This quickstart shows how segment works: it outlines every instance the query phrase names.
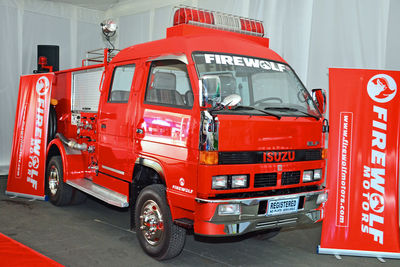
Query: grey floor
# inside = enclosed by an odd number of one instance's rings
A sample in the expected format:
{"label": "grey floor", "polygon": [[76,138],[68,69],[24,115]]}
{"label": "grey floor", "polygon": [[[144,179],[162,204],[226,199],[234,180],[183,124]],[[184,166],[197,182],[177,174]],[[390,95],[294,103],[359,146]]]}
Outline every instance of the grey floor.
{"label": "grey floor", "polygon": [[186,245],[181,255],[171,260],[159,262],[149,257],[143,253],[136,239],[135,233],[129,231],[129,215],[127,209],[117,209],[92,199],[78,206],[56,207],[45,201],[32,201],[21,198],[11,198],[5,195],[7,176],[0,176],[0,232],[24,244],[66,266],[204,266],[337,266],[372,266],[376,265],[389,266],[400,266],[400,261],[387,259],[385,264],[374,258],[366,258],[343,256],[341,261],[330,255],[316,255],[316,248],[319,243],[321,228],[320,224],[301,229],[284,231],[269,241],[260,241],[253,238],[249,238],[236,242],[222,242],[218,243],[207,240],[200,241],[192,235],[187,236]]}

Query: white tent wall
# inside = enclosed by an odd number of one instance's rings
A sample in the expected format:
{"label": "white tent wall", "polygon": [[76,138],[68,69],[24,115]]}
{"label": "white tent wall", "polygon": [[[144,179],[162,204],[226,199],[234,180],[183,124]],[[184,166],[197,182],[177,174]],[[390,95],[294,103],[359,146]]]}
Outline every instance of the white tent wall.
{"label": "white tent wall", "polygon": [[[398,0],[354,0],[350,1],[346,0],[337,0],[335,1],[314,1],[313,10],[313,17],[311,27],[309,58],[308,57],[309,65],[307,77],[307,84],[309,88],[321,87],[328,88],[328,68],[333,67],[385,69],[387,67],[385,63],[387,55],[386,47],[388,42],[388,32],[389,8],[390,4]],[[400,33],[398,26],[396,39],[400,38],[399,33]],[[400,70],[400,61],[396,66],[392,66]]]}
{"label": "white tent wall", "polygon": [[2,39],[0,43],[0,49],[1,53],[0,60],[0,174],[7,173],[11,148],[12,138],[12,134],[14,123],[15,111],[18,93],[18,87],[20,68],[19,59],[23,56],[18,54],[19,40],[18,29],[18,20],[19,14],[18,9],[14,6],[9,5],[5,6],[0,1],[0,21],[1,19],[0,35]]}
{"label": "white tent wall", "polygon": [[228,0],[221,1],[209,0],[149,0],[145,1],[135,0],[120,2],[104,12],[77,7],[67,4],[46,2],[38,0],[0,0],[0,25],[6,25],[0,28],[1,36],[7,36],[0,44],[2,62],[0,66],[0,118],[2,127],[0,129],[0,166],[8,164],[10,154],[19,75],[31,73],[36,67],[36,44],[53,44],[60,45],[60,69],[78,66],[86,51],[100,47],[103,43],[98,24],[103,19],[112,17],[118,22],[119,28],[115,41],[116,47],[121,49],[132,45],[165,37],[166,29],[172,25],[173,7],[182,4],[204,8],[263,20],[267,38],[270,38],[270,47],[286,59],[308,88],[328,88],[328,67],[369,68],[400,70],[400,54],[398,50],[400,46],[400,17],[396,14],[400,13],[400,1],[396,0]]}
{"label": "white tent wall", "polygon": [[99,23],[104,17],[104,12],[77,7],[69,4],[35,0],[0,0],[0,35],[2,39],[0,43],[1,58],[0,70],[0,174],[7,174],[10,157],[17,100],[18,96],[19,76],[32,73],[37,67],[37,45],[60,45],[60,69],[64,69],[79,66],[87,51],[103,46],[102,36],[100,30]]}
{"label": "white tent wall", "polygon": [[227,0],[223,1],[207,0],[177,1],[169,0],[150,0],[145,2],[127,1],[118,4],[106,12],[106,16],[110,17],[119,18],[120,30],[119,39],[120,49],[130,45],[165,37],[166,28],[170,27],[172,22],[172,9],[174,5],[184,4],[263,20],[267,38],[270,38],[270,47],[288,61],[308,88],[328,88],[328,67],[400,69],[400,54],[396,52],[400,44],[399,26],[400,18],[396,15],[400,10],[400,2],[396,0],[249,0]]}

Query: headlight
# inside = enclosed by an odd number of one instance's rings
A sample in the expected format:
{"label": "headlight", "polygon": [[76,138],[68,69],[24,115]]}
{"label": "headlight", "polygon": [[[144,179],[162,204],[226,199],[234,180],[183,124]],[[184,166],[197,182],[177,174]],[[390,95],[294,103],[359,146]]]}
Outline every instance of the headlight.
{"label": "headlight", "polygon": [[240,215],[241,211],[240,210],[240,204],[220,204],[218,208],[218,214],[221,215]]}
{"label": "headlight", "polygon": [[305,170],[303,173],[303,182],[312,182],[313,180],[313,171],[311,170]]}
{"label": "headlight", "polygon": [[248,176],[246,175],[232,175],[231,187],[234,188],[247,188],[248,186]]}
{"label": "headlight", "polygon": [[227,188],[227,184],[228,176],[224,175],[220,176],[213,176],[212,179],[212,189],[225,189]]}
{"label": "headlight", "polygon": [[314,171],[314,175],[313,179],[316,180],[321,180],[322,176],[322,169],[315,169]]}

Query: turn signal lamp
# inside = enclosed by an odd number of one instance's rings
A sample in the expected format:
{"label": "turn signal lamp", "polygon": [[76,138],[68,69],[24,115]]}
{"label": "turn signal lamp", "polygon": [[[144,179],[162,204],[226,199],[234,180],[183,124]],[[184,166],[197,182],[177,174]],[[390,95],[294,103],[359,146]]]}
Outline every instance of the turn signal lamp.
{"label": "turn signal lamp", "polygon": [[322,150],[322,156],[321,154],[322,159],[327,159],[328,154],[328,150],[325,148],[323,149]]}
{"label": "turn signal lamp", "polygon": [[182,24],[191,24],[200,26],[213,28],[230,31],[243,33],[258,36],[264,36],[264,31],[263,22],[261,21],[241,17],[229,14],[218,12],[202,9],[190,7],[180,7],[175,11],[173,23],[174,26]]}
{"label": "turn signal lamp", "polygon": [[58,104],[58,100],[56,99],[51,99],[50,103],[52,104],[50,105],[56,106]]}
{"label": "turn signal lamp", "polygon": [[218,164],[218,151],[200,151],[200,164],[210,165],[214,165]]}

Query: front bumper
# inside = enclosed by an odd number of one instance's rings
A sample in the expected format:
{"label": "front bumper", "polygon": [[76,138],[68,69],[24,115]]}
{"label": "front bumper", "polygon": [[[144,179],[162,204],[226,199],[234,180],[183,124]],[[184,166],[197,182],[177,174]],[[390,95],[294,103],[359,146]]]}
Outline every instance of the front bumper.
{"label": "front bumper", "polygon": [[[322,190],[293,194],[254,198],[240,199],[216,200],[204,199],[196,198],[196,213],[194,227],[195,234],[210,236],[229,236],[245,234],[245,233],[280,227],[293,227],[298,225],[314,223],[323,219],[323,211],[320,204],[317,204],[318,195],[326,194],[326,190]],[[290,199],[299,198],[299,204],[296,212],[276,215],[267,215],[266,209],[270,201]],[[241,212],[239,215],[220,215],[218,212],[218,206],[222,204],[239,204]]]}

